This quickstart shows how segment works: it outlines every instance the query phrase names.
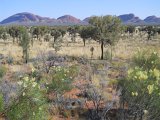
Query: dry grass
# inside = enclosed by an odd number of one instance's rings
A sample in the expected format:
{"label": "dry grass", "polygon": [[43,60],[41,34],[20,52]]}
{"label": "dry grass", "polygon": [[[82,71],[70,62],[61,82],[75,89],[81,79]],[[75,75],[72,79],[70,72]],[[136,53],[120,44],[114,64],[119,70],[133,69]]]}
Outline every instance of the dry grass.
{"label": "dry grass", "polygon": [[[140,40],[140,38],[131,38],[127,40],[120,40],[113,49],[113,56],[116,57],[123,59],[128,59],[132,57],[134,53],[138,50],[147,49],[152,49],[160,53],[160,49],[159,44],[160,46],[160,39],[159,41],[149,42],[148,43]],[[93,59],[94,58],[96,59],[100,57],[101,53],[100,44],[94,41],[91,41],[90,44],[87,40],[85,48],[82,41],[78,36],[76,44],[71,42],[69,37],[65,35],[64,39],[64,43],[63,43],[60,51],[58,51],[58,54],[74,56],[83,56],[89,58],[91,57],[91,53],[90,48],[93,47],[94,47]],[[22,48],[19,46],[15,44],[10,43],[6,45],[2,42],[0,44],[0,53],[5,55],[6,56],[12,56],[16,61],[21,60],[22,60]],[[54,50],[54,48],[49,47],[49,43],[47,42],[45,42],[41,43],[36,41],[33,46],[30,47],[30,58],[33,58],[37,56],[37,54],[43,51],[44,52],[51,51],[49,50]],[[104,51],[108,50],[109,52],[110,50],[110,46],[108,46],[104,48]]]}

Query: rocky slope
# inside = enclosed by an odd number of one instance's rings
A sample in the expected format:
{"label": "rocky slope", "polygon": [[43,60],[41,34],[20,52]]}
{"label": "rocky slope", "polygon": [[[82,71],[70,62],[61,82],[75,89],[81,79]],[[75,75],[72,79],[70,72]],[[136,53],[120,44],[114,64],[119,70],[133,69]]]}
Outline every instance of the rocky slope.
{"label": "rocky slope", "polygon": [[[10,25],[14,24],[21,25],[47,25],[51,26],[56,25],[75,25],[79,24],[80,25],[84,25],[88,24],[88,22],[91,17],[88,17],[83,20],[81,20],[73,16],[69,15],[65,15],[60,17],[56,19],[47,17],[41,17],[41,16],[26,12],[22,12],[24,13],[19,13],[11,16],[5,19],[1,22],[0,21],[0,25]],[[142,25],[153,24],[160,25],[160,18],[159,18],[155,16],[150,16],[146,18],[143,20],[131,13],[132,14],[125,14],[118,16],[121,20],[122,20],[123,24],[129,24],[138,25]]]}

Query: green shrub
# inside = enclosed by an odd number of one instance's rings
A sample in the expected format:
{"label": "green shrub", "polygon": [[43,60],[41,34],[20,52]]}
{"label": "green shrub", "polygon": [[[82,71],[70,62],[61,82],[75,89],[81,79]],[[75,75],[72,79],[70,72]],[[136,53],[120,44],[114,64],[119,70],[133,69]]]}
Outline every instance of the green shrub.
{"label": "green shrub", "polygon": [[53,70],[53,74],[51,76],[52,81],[51,82],[48,86],[49,87],[49,91],[53,91],[57,93],[63,93],[63,92],[71,90],[72,86],[72,84],[71,84],[73,80],[74,76],[75,77],[77,73],[77,68],[76,66],[72,66],[68,68],[57,66],[59,67],[55,67]]}
{"label": "green shrub", "polygon": [[7,70],[8,69],[4,66],[0,66],[0,78],[1,78],[6,74]]}
{"label": "green shrub", "polygon": [[45,89],[40,87],[40,84],[36,82],[34,78],[31,78],[25,77],[23,80],[18,82],[20,89],[18,97],[14,100],[12,102],[9,108],[6,113],[7,118],[11,120],[47,120],[47,104],[45,97],[46,91]]}
{"label": "green shrub", "polygon": [[159,57],[157,52],[151,52],[150,54],[150,51],[138,51],[133,58],[133,60],[134,66],[138,66],[146,70],[157,68],[160,69],[160,57]]}
{"label": "green shrub", "polygon": [[0,94],[0,112],[3,112],[4,108],[4,101],[3,96],[4,95]]}
{"label": "green shrub", "polygon": [[148,120],[149,119],[159,120],[160,113],[157,111],[160,111],[160,102],[158,101],[160,98],[160,71],[159,64],[160,66],[159,60],[160,60],[157,53],[155,52],[153,52],[149,54],[144,54],[144,52],[138,52],[137,56],[135,56],[133,60],[134,64],[128,71],[128,73],[125,79],[120,80],[119,83],[118,83],[122,90],[122,94],[120,98],[122,103],[127,103],[128,105],[128,109],[130,109],[132,116],[136,116],[134,117],[139,118],[143,117],[145,111],[149,112]]}
{"label": "green shrub", "polygon": [[9,64],[13,64],[14,60],[15,59],[11,56],[8,56],[6,60],[7,63]]}
{"label": "green shrub", "polygon": [[104,59],[109,60],[113,59],[110,57],[112,57],[110,52],[107,50],[104,52]]}

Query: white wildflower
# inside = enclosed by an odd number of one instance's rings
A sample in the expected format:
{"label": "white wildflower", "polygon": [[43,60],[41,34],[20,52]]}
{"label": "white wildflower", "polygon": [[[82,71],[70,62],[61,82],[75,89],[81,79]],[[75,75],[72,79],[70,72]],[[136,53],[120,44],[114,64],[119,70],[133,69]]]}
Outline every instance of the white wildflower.
{"label": "white wildflower", "polygon": [[144,114],[147,114],[149,112],[147,110],[143,110]]}
{"label": "white wildflower", "polygon": [[23,87],[26,88],[27,86],[26,82],[25,84],[24,82]]}
{"label": "white wildflower", "polygon": [[24,91],[22,95],[25,96],[25,92]]}
{"label": "white wildflower", "polygon": [[35,81],[35,78],[32,78],[32,81]]}
{"label": "white wildflower", "polygon": [[34,117],[35,116],[35,112],[33,112]]}
{"label": "white wildflower", "polygon": [[154,52],[152,53],[156,55],[157,53],[158,52]]}
{"label": "white wildflower", "polygon": [[35,70],[35,68],[32,68],[32,74]]}
{"label": "white wildflower", "polygon": [[27,83],[29,80],[29,78],[28,77],[24,77],[24,79]]}
{"label": "white wildflower", "polygon": [[34,82],[32,83],[32,87],[34,87],[38,84],[35,82]]}
{"label": "white wildflower", "polygon": [[23,83],[24,82],[21,81],[17,82],[18,85],[22,85]]}

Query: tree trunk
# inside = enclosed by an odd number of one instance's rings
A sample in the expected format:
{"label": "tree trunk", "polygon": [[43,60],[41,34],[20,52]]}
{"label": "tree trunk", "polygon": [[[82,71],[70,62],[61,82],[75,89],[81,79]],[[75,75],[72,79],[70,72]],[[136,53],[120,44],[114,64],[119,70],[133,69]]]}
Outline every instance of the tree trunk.
{"label": "tree trunk", "polygon": [[34,38],[32,36],[31,40],[31,44],[33,48],[34,41]]}
{"label": "tree trunk", "polygon": [[113,51],[113,47],[112,49],[113,46],[111,44],[111,62],[112,60],[113,52],[112,54]]}
{"label": "tree trunk", "polygon": [[103,55],[104,47],[104,43],[102,39],[101,44],[101,60],[103,60]]}
{"label": "tree trunk", "polygon": [[26,55],[25,62],[27,65],[28,61],[28,50],[26,50]]}
{"label": "tree trunk", "polygon": [[83,39],[84,46],[85,48],[85,39]]}

